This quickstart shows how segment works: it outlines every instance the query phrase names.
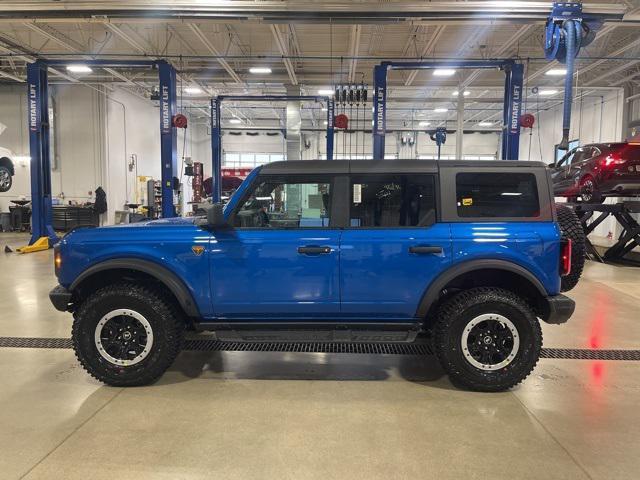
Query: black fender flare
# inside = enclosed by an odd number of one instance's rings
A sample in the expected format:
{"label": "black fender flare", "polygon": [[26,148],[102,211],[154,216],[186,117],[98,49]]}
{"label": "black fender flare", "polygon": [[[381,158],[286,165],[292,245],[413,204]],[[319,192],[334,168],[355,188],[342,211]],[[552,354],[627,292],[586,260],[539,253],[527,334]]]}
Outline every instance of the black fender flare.
{"label": "black fender flare", "polygon": [[119,259],[106,260],[93,265],[82,272],[70,285],[69,289],[72,293],[84,280],[99,272],[110,270],[122,269],[138,271],[152,276],[166,287],[174,295],[187,316],[192,317],[200,317],[199,311],[191,293],[182,280],[174,273],[167,268],[150,261],[136,258],[117,258]]}
{"label": "black fender flare", "polygon": [[421,318],[425,318],[432,305],[438,300],[440,293],[449,282],[462,275],[473,271],[490,269],[495,270],[503,270],[520,275],[534,285],[542,297],[546,298],[548,295],[542,283],[527,269],[515,263],[503,260],[491,259],[478,259],[474,260],[470,260],[460,264],[453,265],[439,275],[431,284],[424,293],[416,311],[416,317]]}
{"label": "black fender flare", "polygon": [[15,168],[13,163],[11,159],[7,157],[1,157],[0,160],[0,166],[5,166],[9,171],[12,177],[15,175]]}

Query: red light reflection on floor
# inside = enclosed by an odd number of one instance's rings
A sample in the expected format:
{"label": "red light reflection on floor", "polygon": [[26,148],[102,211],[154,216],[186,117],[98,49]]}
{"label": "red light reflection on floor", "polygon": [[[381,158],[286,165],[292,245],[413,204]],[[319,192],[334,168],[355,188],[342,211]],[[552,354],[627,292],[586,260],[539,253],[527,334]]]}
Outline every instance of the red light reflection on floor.
{"label": "red light reflection on floor", "polygon": [[611,318],[612,311],[611,304],[611,297],[601,289],[595,289],[595,304],[591,315],[588,319],[589,329],[590,329],[589,340],[589,347],[593,349],[601,349],[603,341],[607,319]]}
{"label": "red light reflection on floor", "polygon": [[594,361],[591,365],[591,375],[593,382],[593,386],[602,386],[605,370],[605,365],[603,361],[597,360],[599,361]]}

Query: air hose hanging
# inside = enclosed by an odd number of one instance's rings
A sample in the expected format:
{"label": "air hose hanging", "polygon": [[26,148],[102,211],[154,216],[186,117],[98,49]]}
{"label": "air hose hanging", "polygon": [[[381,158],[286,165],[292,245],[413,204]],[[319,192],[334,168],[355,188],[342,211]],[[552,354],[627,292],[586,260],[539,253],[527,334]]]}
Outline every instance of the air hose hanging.
{"label": "air hose hanging", "polygon": [[556,60],[566,65],[566,71],[564,91],[563,126],[563,133],[559,148],[567,149],[569,141],[572,103],[573,97],[573,80],[575,60],[581,48],[589,44],[595,36],[595,32],[603,23],[593,18],[583,18],[582,11],[582,4],[574,2],[555,2],[551,15],[548,19],[546,25],[545,55],[548,60]]}

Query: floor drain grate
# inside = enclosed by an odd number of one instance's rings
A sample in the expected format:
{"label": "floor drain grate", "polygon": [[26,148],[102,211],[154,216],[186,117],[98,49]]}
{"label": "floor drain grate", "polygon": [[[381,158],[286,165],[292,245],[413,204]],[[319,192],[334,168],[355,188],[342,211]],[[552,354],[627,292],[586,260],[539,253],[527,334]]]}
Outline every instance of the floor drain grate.
{"label": "floor drain grate", "polygon": [[9,348],[28,348],[51,349],[68,349],[72,347],[72,343],[70,338],[45,338],[23,337],[0,337],[0,347]]}
{"label": "floor drain grate", "polygon": [[640,350],[602,350],[580,349],[545,348],[543,348],[541,355],[542,358],[570,359],[585,360],[606,360],[629,361],[640,361]]}
{"label": "floor drain grate", "polygon": [[[430,345],[423,343],[398,344],[390,343],[322,343],[318,342],[296,343],[277,342],[261,343],[220,341],[213,339],[205,339],[191,338],[186,340],[183,349],[190,351],[221,351],[244,352],[274,352],[372,354],[407,355],[433,355]],[[542,348],[541,358],[556,359],[632,361],[640,361],[640,350],[601,350],[558,348]],[[0,348],[70,349],[72,345],[70,338],[0,337]]]}

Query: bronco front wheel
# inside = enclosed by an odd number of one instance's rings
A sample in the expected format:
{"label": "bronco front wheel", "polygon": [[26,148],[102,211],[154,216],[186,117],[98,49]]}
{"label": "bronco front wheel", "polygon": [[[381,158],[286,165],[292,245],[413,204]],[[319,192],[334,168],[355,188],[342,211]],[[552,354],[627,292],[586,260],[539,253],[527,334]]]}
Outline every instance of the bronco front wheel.
{"label": "bronco front wheel", "polygon": [[513,387],[529,375],[538,361],[542,344],[542,335],[539,323],[530,306],[521,298],[509,291],[498,288],[481,287],[464,291],[456,295],[440,307],[436,318],[434,337],[436,353],[444,370],[449,374],[452,383],[477,391],[501,391]]}
{"label": "bronco front wheel", "polygon": [[107,286],[97,291],[84,300],[75,314],[72,335],[73,346],[78,359],[87,372],[97,379],[112,386],[133,386],[150,384],[159,378],[172,363],[180,350],[183,338],[184,322],[174,307],[157,291],[133,284],[123,283]]}

